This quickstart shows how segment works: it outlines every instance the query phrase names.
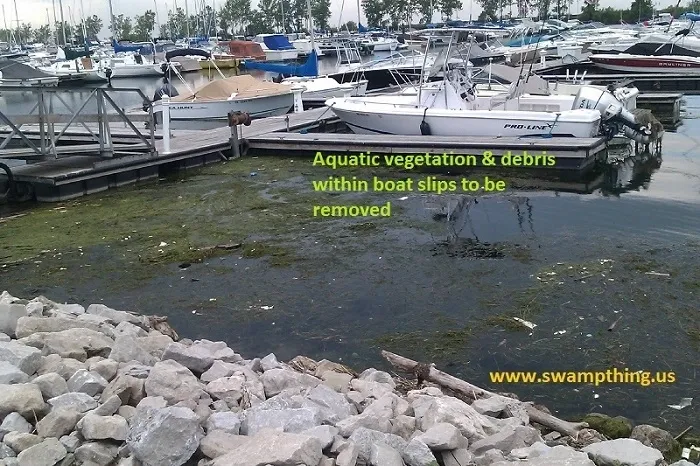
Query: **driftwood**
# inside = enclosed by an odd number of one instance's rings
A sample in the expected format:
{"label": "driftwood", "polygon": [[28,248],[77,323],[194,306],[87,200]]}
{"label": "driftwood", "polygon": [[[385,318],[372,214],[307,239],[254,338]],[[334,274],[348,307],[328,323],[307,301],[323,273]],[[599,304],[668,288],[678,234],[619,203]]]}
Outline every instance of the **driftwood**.
{"label": "driftwood", "polygon": [[[532,406],[531,404],[522,402],[513,398],[503,397],[512,399],[514,404],[522,404],[531,421],[535,422],[560,433],[566,435],[576,438],[581,429],[588,428],[588,424],[583,422],[579,423],[575,423],[563,420],[539,410]],[[444,372],[439,370],[434,367],[430,367],[430,370],[425,380],[430,381],[453,391],[467,396],[476,399],[481,397],[486,398],[494,396],[502,396],[478,387]],[[405,372],[412,372],[420,363],[388,351],[382,351],[382,356],[393,366]]]}
{"label": "driftwood", "polygon": [[179,336],[175,330],[169,325],[167,321],[167,317],[163,316],[145,316],[147,326],[153,329],[158,331],[164,335],[168,336],[175,341],[179,341]]}

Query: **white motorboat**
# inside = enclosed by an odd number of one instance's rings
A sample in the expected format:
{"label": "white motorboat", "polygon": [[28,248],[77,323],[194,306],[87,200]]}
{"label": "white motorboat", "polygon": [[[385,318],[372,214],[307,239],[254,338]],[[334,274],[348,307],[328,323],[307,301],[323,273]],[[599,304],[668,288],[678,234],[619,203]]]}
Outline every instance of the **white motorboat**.
{"label": "white motorboat", "polygon": [[375,52],[393,52],[398,48],[399,44],[398,40],[396,38],[379,36],[380,37],[371,37],[371,43]]}
{"label": "white motorboat", "polygon": [[37,67],[38,69],[65,79],[88,82],[107,82],[108,79],[103,71],[98,69],[97,64],[90,57],[85,57],[80,59],[76,59],[72,61],[59,61],[46,66]]}
{"label": "white motorboat", "polygon": [[636,123],[633,115],[608,91],[583,86],[576,95],[533,96],[527,99],[519,99],[517,85],[511,86],[510,91],[496,95],[479,97],[463,68],[448,71],[443,81],[423,84],[417,92],[406,91],[395,95],[364,97],[337,98],[328,100],[326,105],[357,134],[378,134],[460,136],[499,137],[551,137],[556,136],[579,137],[595,137],[602,134],[611,137],[623,130],[627,136],[648,143],[650,131]]}
{"label": "white motorboat", "polygon": [[[171,119],[182,119],[186,120],[226,118],[229,112],[238,111],[247,113],[253,118],[259,118],[287,114],[294,105],[294,94],[290,86],[264,81],[260,81],[249,75],[241,75],[212,81],[197,89],[182,95],[172,97],[169,102],[169,113]],[[153,112],[162,112],[162,101],[158,100],[153,103]]]}
{"label": "white motorboat", "polygon": [[669,55],[640,55],[624,54],[594,54],[589,57],[590,61],[594,63],[598,67],[621,72],[644,73],[651,73],[655,74],[664,73],[695,75],[700,75],[700,57]]}
{"label": "white motorboat", "polygon": [[368,80],[360,80],[341,84],[331,77],[290,77],[283,80],[280,84],[291,86],[303,87],[304,89],[301,95],[303,103],[321,103],[328,99],[336,97],[353,96],[362,96],[366,95]]}
{"label": "white motorboat", "polygon": [[319,57],[325,55],[318,45],[319,44],[312,44],[312,41],[308,38],[306,34],[302,33],[290,33],[286,35],[292,46],[296,49],[298,53],[298,57],[306,57],[310,55],[312,50],[316,49],[316,55]]}
{"label": "white motorboat", "polygon": [[[111,78],[152,77],[163,76],[164,73],[162,64],[150,63],[144,62],[141,55],[125,55],[106,58],[99,61],[99,69],[106,73],[107,69],[111,70]],[[169,65],[178,68],[182,65],[178,63],[172,63]]]}
{"label": "white motorboat", "polygon": [[299,52],[288,40],[283,34],[259,34],[252,39],[252,41],[259,44],[265,53],[267,61],[285,61],[297,59]]}

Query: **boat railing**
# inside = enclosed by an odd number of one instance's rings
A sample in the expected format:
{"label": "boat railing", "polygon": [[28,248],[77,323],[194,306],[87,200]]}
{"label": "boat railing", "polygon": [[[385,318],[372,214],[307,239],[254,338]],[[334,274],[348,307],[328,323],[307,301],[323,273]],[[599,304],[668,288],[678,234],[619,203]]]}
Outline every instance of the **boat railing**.
{"label": "boat railing", "polygon": [[[150,121],[154,118],[152,108],[149,104],[148,114],[128,116],[118,102],[138,99],[144,102],[151,102],[139,88],[97,88],[84,92],[53,87],[2,86],[2,91],[5,95],[14,93],[25,95],[31,93],[30,102],[35,102],[29,111],[22,114],[9,114],[5,109],[0,109],[0,138],[0,159],[5,158],[25,159],[58,158],[76,155],[96,155],[110,158],[125,153],[156,153],[154,129],[151,125],[146,134],[135,126],[134,120]],[[119,138],[130,142],[115,143],[112,138],[112,123],[123,123],[128,130]],[[74,138],[79,133],[79,144]]]}

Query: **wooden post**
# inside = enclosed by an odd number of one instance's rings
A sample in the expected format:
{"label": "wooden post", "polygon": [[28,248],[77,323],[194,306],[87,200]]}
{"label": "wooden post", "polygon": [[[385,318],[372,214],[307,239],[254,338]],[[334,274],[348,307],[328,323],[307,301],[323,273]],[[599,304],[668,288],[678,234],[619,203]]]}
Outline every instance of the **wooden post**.
{"label": "wooden post", "polygon": [[230,137],[230,141],[232,149],[233,158],[240,158],[240,145],[238,131],[238,125],[231,125],[230,128],[231,135]]}
{"label": "wooden post", "polygon": [[161,100],[162,113],[163,137],[163,154],[170,154],[170,121],[169,106],[170,96],[164,95]]}

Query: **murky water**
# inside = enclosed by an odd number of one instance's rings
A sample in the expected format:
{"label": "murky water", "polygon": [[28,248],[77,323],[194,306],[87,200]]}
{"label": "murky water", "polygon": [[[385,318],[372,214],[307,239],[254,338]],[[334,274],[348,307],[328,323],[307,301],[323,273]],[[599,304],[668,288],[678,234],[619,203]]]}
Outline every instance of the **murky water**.
{"label": "murky water", "polygon": [[[273,268],[270,257],[258,258],[238,251],[181,269],[178,261],[165,265],[156,276],[128,277],[142,263],[142,252],[133,263],[128,238],[82,249],[81,253],[0,269],[0,287],[27,298],[40,293],[57,300],[105,303],[114,307],[167,315],[185,337],[222,339],[247,357],[275,352],[283,360],[299,354],[336,360],[358,367],[384,366],[379,349],[387,349],[428,362],[476,384],[539,401],[564,416],[572,417],[594,411],[618,414],[678,431],[698,416],[697,404],[679,411],[667,407],[685,397],[693,397],[700,387],[700,321],[698,316],[700,228],[700,97],[687,97],[683,126],[664,136],[662,159],[627,161],[601,175],[596,182],[560,184],[557,190],[510,190],[503,195],[477,198],[376,195],[376,202],[391,200],[398,210],[392,223],[299,220],[298,211],[265,204],[233,214],[226,213],[244,200],[226,190],[233,179],[284,192],[293,200],[297,192],[315,200],[307,189],[314,170],[309,161],[295,160],[295,172],[285,176],[279,166],[263,158],[230,164],[178,180],[86,198],[82,205],[93,202],[99,219],[101,209],[138,195],[145,204],[132,207],[147,210],[161,203],[183,196],[182,205],[192,204],[193,221],[205,215],[208,230],[229,229],[237,240],[279,238],[299,259]],[[496,384],[489,382],[488,371],[592,371],[610,368],[676,372],[677,382],[644,387],[634,384]],[[0,263],[15,241],[0,222]],[[110,228],[131,229],[110,216],[100,233],[109,239]],[[184,210],[169,226],[173,230],[188,222],[189,210]],[[259,231],[239,237],[245,222],[259,222]],[[513,324],[515,316],[537,324],[533,331]],[[133,223],[134,237],[147,234],[143,224]],[[459,204],[449,221],[441,214]],[[183,231],[183,240],[196,241],[195,234]],[[60,261],[69,272],[54,267]],[[147,240],[157,245],[160,236]]]}

